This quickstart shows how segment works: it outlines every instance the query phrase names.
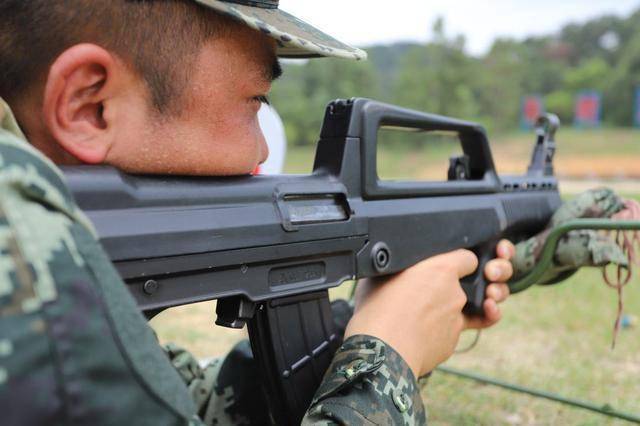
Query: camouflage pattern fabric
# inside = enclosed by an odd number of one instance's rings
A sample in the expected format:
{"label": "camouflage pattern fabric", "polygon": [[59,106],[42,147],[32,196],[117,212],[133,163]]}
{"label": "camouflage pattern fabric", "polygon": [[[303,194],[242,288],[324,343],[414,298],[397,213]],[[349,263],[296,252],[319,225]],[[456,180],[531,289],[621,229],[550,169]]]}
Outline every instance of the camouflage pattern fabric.
{"label": "camouflage pattern fabric", "polygon": [[24,136],[13,116],[8,105],[0,97],[0,129],[4,129],[21,139],[24,139]]}
{"label": "camouflage pattern fabric", "polygon": [[[547,237],[553,228],[570,220],[581,218],[605,218],[610,217],[624,208],[623,201],[611,190],[607,188],[598,188],[583,193],[571,200],[564,203],[554,214],[547,229],[539,234],[527,240],[516,245],[516,254],[512,260],[515,281],[532,270],[542,254],[542,250]],[[564,279],[579,268],[585,266],[604,266],[610,263],[626,266],[628,261],[622,250],[611,237],[599,232],[590,230],[569,231],[559,242],[553,261],[555,265],[548,270],[539,284],[550,284]]]}
{"label": "camouflage pattern fabric", "polygon": [[[89,222],[75,204],[58,169],[24,140],[10,112],[6,109],[1,123],[12,131],[0,127],[0,409],[3,425],[60,424],[125,425],[201,425],[203,419],[209,424],[265,424],[269,416],[258,383],[256,367],[247,342],[241,343],[223,359],[201,368],[190,353],[171,345],[165,354],[97,240]],[[424,419],[424,413],[414,378],[406,363],[390,348],[375,338],[360,336],[348,341],[337,354],[305,422],[309,424],[340,421],[355,425],[366,416],[385,425]]]}
{"label": "camouflage pattern fabric", "polygon": [[191,396],[195,403],[200,418],[208,425],[256,425],[268,423],[268,409],[266,399],[260,386],[260,375],[248,341],[244,340],[236,345],[225,357],[211,360],[205,366],[201,366],[197,359],[191,353],[173,344],[166,345],[165,349],[175,367],[187,385]]}
{"label": "camouflage pattern fabric", "polygon": [[157,344],[154,335],[94,237],[92,227],[74,203],[57,169],[24,141],[8,131],[0,129],[0,408],[3,414],[2,425],[57,424],[94,424],[98,425],[147,424],[199,424],[194,407],[179,376]]}
{"label": "camouflage pattern fabric", "polygon": [[370,336],[352,336],[343,343],[328,370],[307,414],[303,420],[302,425],[318,424],[363,425],[405,425],[426,424],[426,414],[413,373],[397,352],[380,340]]}
{"label": "camouflage pattern fabric", "polygon": [[206,7],[211,8],[275,39],[277,43],[277,56],[288,58],[305,58],[323,56],[360,60],[367,59],[367,52],[347,45],[337,40],[307,23],[277,8],[280,2],[276,0],[193,0]]}
{"label": "camouflage pattern fabric", "polygon": [[[305,418],[304,424],[346,424],[350,425],[367,424],[426,424],[424,408],[413,374],[402,358],[381,340],[365,336],[355,336],[345,342],[337,353]],[[173,344],[166,345],[165,349],[173,364],[184,380],[197,407],[198,414],[207,425],[251,425],[267,423],[267,401],[259,386],[260,376],[248,342],[244,340],[236,345],[226,357],[212,360],[203,365],[189,352]],[[337,333],[342,335],[353,310],[343,299],[332,302],[332,310]],[[336,405],[343,408],[337,410]]]}

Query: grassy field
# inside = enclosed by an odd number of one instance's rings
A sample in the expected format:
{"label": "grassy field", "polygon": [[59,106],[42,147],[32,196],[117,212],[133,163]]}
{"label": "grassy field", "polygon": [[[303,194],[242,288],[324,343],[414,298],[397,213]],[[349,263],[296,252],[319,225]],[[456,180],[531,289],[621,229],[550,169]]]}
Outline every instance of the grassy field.
{"label": "grassy field", "polygon": [[[640,414],[640,332],[637,327],[624,329],[620,332],[615,350],[610,349],[617,302],[616,292],[603,285],[599,271],[582,271],[573,278],[560,285],[547,288],[539,287],[513,297],[504,305],[504,321],[483,333],[481,340],[471,352],[453,356],[447,364],[523,385],[545,390],[576,398],[610,404],[619,409]],[[490,386],[481,385],[435,372],[428,385],[423,388],[423,395],[430,411],[433,424],[566,424],[579,425],[624,424],[592,413]],[[636,277],[624,293],[625,312],[637,316],[640,311],[640,280]]]}
{"label": "grassy field", "polygon": [[[504,304],[504,320],[495,327],[484,332],[477,346],[470,352],[453,356],[447,364],[523,385],[554,392],[576,398],[611,404],[615,408],[640,414],[640,324],[621,330],[615,350],[610,349],[613,323],[616,315],[617,294],[603,283],[599,270],[583,270],[562,285],[534,288],[511,298]],[[457,378],[435,372],[421,391],[433,425],[621,425],[627,423],[578,409]],[[558,172],[562,174],[562,164],[570,164],[570,158],[582,158],[573,173],[586,175],[606,158],[614,164],[636,165],[624,170],[624,176],[637,176],[640,171],[640,132],[614,129],[590,132],[564,131],[558,136]],[[151,321],[162,340],[176,342],[189,348],[200,357],[222,355],[237,341],[246,337],[245,332],[214,327],[215,303],[209,302],[170,310]],[[385,150],[380,158],[387,174],[410,177],[431,178],[433,164],[443,164],[449,153],[426,148],[422,151]],[[523,170],[528,160],[532,141],[529,135],[517,134],[497,139],[493,145],[498,167],[502,172],[517,172]],[[311,169],[313,150],[297,148],[289,151],[286,171],[293,173],[308,173]],[[625,312],[637,320],[640,315],[640,273],[624,290]],[[344,285],[332,292],[335,297],[348,294],[348,286]],[[632,183],[628,194],[640,198],[640,185],[635,191]],[[464,335],[460,346],[465,346],[473,336]]]}

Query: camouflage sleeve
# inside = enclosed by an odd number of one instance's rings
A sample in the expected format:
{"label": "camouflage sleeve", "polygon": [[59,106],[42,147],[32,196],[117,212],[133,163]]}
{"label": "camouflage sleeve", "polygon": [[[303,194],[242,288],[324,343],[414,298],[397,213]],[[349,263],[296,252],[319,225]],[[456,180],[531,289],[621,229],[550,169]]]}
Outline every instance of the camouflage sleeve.
{"label": "camouflage sleeve", "polygon": [[266,400],[260,386],[255,385],[261,380],[248,340],[242,340],[223,358],[216,358],[208,361],[203,365],[189,352],[174,344],[165,344],[165,350],[175,368],[186,383],[200,418],[208,425],[246,425],[263,424],[268,415],[268,409]]}
{"label": "camouflage sleeve", "polygon": [[[516,245],[516,253],[512,261],[514,268],[514,279],[518,279],[525,275],[534,268],[540,257],[548,235],[553,228],[573,219],[582,218],[607,218],[624,208],[623,201],[611,190],[607,188],[600,188],[584,192],[571,200],[564,203],[554,214],[547,229],[535,236]],[[564,279],[581,267],[588,266],[604,266],[610,263],[626,265],[628,261],[622,250],[611,237],[599,232],[590,230],[581,230],[570,232],[561,238],[558,244],[553,261],[553,267],[549,269],[541,280],[542,284],[550,284]]]}
{"label": "camouflage sleeve", "polygon": [[326,424],[355,425],[386,424],[403,425],[426,424],[426,416],[424,407],[414,375],[407,364],[395,350],[380,340],[371,336],[357,335],[347,339],[337,352],[322,382],[302,423],[303,425]]}

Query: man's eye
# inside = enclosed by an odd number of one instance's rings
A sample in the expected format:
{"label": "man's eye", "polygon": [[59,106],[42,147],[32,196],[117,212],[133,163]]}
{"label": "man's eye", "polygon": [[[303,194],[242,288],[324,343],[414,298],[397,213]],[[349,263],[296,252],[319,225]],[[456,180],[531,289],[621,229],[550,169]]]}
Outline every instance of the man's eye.
{"label": "man's eye", "polygon": [[254,100],[267,105],[270,105],[270,101],[267,96],[263,95],[258,96],[254,97]]}

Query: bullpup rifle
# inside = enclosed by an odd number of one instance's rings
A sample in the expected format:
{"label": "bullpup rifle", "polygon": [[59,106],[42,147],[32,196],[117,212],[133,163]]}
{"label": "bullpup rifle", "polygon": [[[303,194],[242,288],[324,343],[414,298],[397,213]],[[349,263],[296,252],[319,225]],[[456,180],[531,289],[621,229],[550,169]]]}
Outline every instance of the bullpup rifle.
{"label": "bullpup rifle", "polygon": [[[472,249],[481,261],[476,273],[462,281],[469,300],[465,309],[472,314],[481,314],[486,284],[482,272],[484,264],[494,256],[497,242],[504,237],[518,242],[542,230],[561,203],[557,181],[553,174],[554,134],[558,121],[552,114],[540,121],[533,157],[527,173],[520,176],[497,176],[485,130],[475,123],[413,111],[365,99],[337,100],[328,105],[317,148],[313,172],[309,175],[253,176],[223,178],[132,176],[107,167],[71,167],[64,170],[75,199],[94,224],[102,244],[141,309],[150,317],[169,307],[217,299],[217,325],[235,328],[248,327],[253,352],[264,375],[263,381],[274,424],[299,424],[342,338],[333,326],[328,290],[349,280],[395,273],[433,255],[459,248]],[[451,159],[447,182],[381,181],[377,169],[378,132],[384,126],[431,132],[440,131],[457,133],[464,155]]]}

